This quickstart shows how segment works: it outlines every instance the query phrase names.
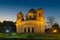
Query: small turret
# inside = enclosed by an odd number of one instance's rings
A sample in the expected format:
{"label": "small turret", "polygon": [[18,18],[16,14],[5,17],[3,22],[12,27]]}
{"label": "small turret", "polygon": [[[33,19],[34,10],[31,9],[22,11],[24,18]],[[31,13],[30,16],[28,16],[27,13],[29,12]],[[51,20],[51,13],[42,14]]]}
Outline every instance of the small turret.
{"label": "small turret", "polygon": [[24,20],[24,16],[22,12],[19,12],[17,15],[17,20],[23,21]]}
{"label": "small turret", "polygon": [[22,12],[19,12],[17,15],[16,26],[16,32],[19,33],[19,29],[20,31],[19,26],[21,26],[21,22],[24,20],[24,16]]}
{"label": "small turret", "polygon": [[36,20],[39,20],[44,17],[44,12],[42,8],[38,8],[40,9],[37,9],[36,14]]}

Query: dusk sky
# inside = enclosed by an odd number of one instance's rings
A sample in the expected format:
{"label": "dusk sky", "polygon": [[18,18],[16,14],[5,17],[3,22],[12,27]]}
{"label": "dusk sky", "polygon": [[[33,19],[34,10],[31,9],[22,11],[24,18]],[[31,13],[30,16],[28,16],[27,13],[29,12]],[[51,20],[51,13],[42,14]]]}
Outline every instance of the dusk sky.
{"label": "dusk sky", "polygon": [[32,8],[36,9],[41,8],[44,10],[45,22],[48,16],[52,16],[55,17],[56,23],[57,21],[60,25],[60,0],[0,0],[0,20],[1,22],[5,20],[10,21],[16,21],[16,17],[17,13],[19,13],[21,10],[22,12],[25,16],[27,12],[28,14],[28,11]]}

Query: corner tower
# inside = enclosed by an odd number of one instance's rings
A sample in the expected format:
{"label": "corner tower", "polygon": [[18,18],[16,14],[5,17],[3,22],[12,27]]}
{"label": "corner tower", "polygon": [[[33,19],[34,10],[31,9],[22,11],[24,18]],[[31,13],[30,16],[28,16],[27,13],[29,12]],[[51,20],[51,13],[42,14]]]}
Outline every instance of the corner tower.
{"label": "corner tower", "polygon": [[44,12],[42,8],[38,8],[40,9],[37,9],[36,14],[36,23],[38,31],[37,29],[37,31],[43,33],[45,32],[45,23],[44,16]]}
{"label": "corner tower", "polygon": [[24,16],[22,12],[19,12],[17,15],[16,26],[16,32],[18,33],[22,32],[20,31],[21,29],[23,19],[24,21]]}
{"label": "corner tower", "polygon": [[42,8],[38,8],[40,9],[37,9],[36,14],[36,20],[39,20],[44,19],[44,12]]}
{"label": "corner tower", "polygon": [[24,20],[24,16],[22,12],[19,12],[17,15],[17,20],[23,21]]}

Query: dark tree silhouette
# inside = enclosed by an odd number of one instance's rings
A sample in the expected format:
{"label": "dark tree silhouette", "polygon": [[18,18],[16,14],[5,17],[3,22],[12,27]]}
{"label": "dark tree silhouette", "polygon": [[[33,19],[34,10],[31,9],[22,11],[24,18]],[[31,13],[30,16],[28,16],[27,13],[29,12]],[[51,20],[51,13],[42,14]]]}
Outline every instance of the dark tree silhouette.
{"label": "dark tree silhouette", "polygon": [[1,22],[0,23],[0,27],[2,27],[3,26]]}
{"label": "dark tree silhouette", "polygon": [[59,29],[59,24],[58,23],[54,23],[56,24],[52,25],[52,29],[53,28]]}
{"label": "dark tree silhouette", "polygon": [[14,22],[12,21],[3,21],[3,23],[2,23],[4,28],[2,29],[11,29],[13,31],[11,32],[16,32],[15,29],[16,31],[16,27]]}
{"label": "dark tree silhouette", "polygon": [[2,32],[3,26],[1,22],[0,23],[0,32]]}

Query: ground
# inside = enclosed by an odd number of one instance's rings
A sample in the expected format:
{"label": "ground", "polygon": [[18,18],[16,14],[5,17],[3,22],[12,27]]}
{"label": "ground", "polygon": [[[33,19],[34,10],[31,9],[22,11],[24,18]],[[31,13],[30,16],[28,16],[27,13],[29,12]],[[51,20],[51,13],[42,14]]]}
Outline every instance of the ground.
{"label": "ground", "polygon": [[34,39],[32,38],[39,39],[60,39],[60,33],[52,34],[18,34],[14,33],[8,34],[4,34],[0,33],[0,37],[3,38],[29,38]]}

